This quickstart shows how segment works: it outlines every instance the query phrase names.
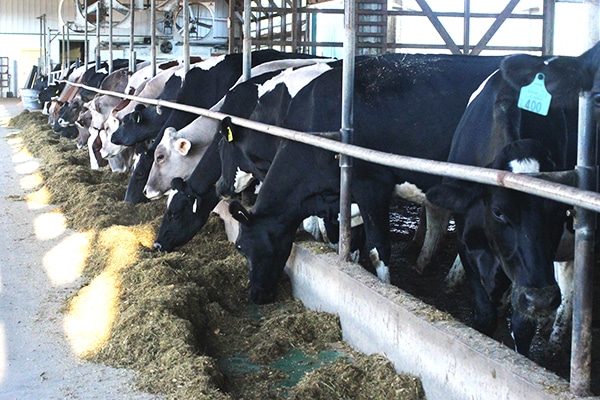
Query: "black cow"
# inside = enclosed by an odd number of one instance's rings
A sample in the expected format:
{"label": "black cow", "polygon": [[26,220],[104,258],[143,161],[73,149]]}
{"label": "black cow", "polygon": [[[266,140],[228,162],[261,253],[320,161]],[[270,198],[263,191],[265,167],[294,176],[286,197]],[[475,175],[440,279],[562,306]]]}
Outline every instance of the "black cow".
{"label": "black cow", "polygon": [[[496,328],[496,307],[500,297],[512,283],[511,303],[513,308],[512,323],[516,349],[526,355],[534,334],[537,320],[551,314],[560,303],[560,291],[555,281],[553,261],[565,222],[565,205],[535,197],[448,178],[442,185],[430,189],[426,194],[430,202],[452,210],[457,216],[457,226],[461,236],[460,256],[475,293],[474,327],[491,336]],[[548,149],[554,166],[550,170],[572,169],[575,162],[577,107],[578,94],[599,84],[596,76],[600,62],[600,43],[578,57],[538,57],[527,55],[516,55],[504,59],[499,73],[493,75],[467,109],[457,129],[448,161],[479,166],[491,165],[501,169],[508,169],[506,163],[491,163],[503,154],[505,147],[529,139]],[[550,108],[545,116],[518,107],[521,88],[540,81],[551,96]]]}
{"label": "black cow", "polygon": [[[356,64],[354,88],[354,144],[372,149],[439,160],[446,160],[453,133],[471,94],[483,79],[498,67],[501,58],[435,55],[388,54],[384,56],[370,58]],[[306,216],[316,215],[329,220],[335,219],[339,211],[339,172],[338,161],[335,154],[295,142],[283,141],[269,169],[252,212],[248,212],[236,201],[229,206],[233,216],[241,222],[237,248],[246,256],[250,270],[250,300],[257,303],[274,301],[276,283],[290,253],[296,229]],[[436,178],[418,173],[398,170],[355,160],[353,169],[352,190],[353,201],[359,205],[364,222],[367,246],[375,269],[386,271],[391,249],[389,238],[389,204],[395,184],[410,181],[425,189],[440,181]],[[287,128],[308,132],[329,132],[339,130],[341,121],[341,70],[334,69],[320,76],[299,92],[293,100],[283,124]]]}
{"label": "black cow", "polygon": [[[566,219],[567,206],[556,202],[510,190],[463,182],[447,182],[429,190],[427,196],[434,204],[445,206],[453,211],[461,241],[459,252],[466,275],[472,286],[475,300],[474,327],[491,337],[497,328],[497,310],[501,305],[505,294],[512,288],[510,300],[512,306],[511,327],[517,350],[527,356],[535,331],[537,319],[549,316],[560,304],[560,291],[554,279],[553,261]],[[547,148],[536,139],[520,139],[509,143],[499,150],[496,159],[486,167],[514,172],[526,172],[533,173],[556,170],[556,164]]]}
{"label": "black cow", "polygon": [[[211,68],[206,70],[199,68],[193,68],[186,75],[182,88],[177,97],[177,103],[184,104],[205,108],[210,108],[219,101],[236,82],[242,74],[242,54],[237,53],[225,56],[223,60]],[[133,172],[126,191],[131,196],[124,199],[133,203],[133,199],[138,198],[143,191],[152,163],[140,160]],[[252,67],[271,61],[295,58],[314,58],[314,56],[298,53],[285,53],[272,50],[261,50],[252,52],[251,63]],[[195,119],[197,115],[173,109],[168,119],[157,133],[154,143],[158,145],[166,128],[171,127],[179,129],[187,125]],[[154,158],[154,149],[151,145],[148,150],[142,154],[141,158]],[[147,170],[141,170],[142,166],[147,167]]]}
{"label": "black cow", "polygon": [[[139,104],[135,106],[134,111],[124,117],[118,129],[111,135],[111,142],[118,145],[131,146],[156,137],[160,129],[170,116],[172,109],[164,107],[162,107],[157,110],[156,106],[147,106],[143,104]],[[164,89],[158,97],[159,100],[176,101],[178,94],[182,87],[182,77],[173,74],[166,82]]]}

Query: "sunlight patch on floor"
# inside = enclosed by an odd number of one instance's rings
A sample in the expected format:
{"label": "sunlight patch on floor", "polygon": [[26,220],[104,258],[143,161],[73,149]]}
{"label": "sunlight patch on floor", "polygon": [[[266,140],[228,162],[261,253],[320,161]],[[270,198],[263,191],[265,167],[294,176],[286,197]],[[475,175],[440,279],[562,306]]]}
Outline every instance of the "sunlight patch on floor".
{"label": "sunlight patch on floor", "polygon": [[120,282],[116,274],[105,271],[90,282],[90,284],[81,289],[71,301],[66,315],[63,324],[67,337],[75,354],[84,358],[93,354],[101,348],[108,341],[118,310],[118,301],[120,290]]}
{"label": "sunlight patch on floor", "polygon": [[63,214],[59,212],[48,212],[50,213],[39,214],[33,221],[33,226],[36,239],[45,241],[57,238],[63,234],[64,234],[67,228],[66,224],[66,220]]}
{"label": "sunlight patch on floor", "polygon": [[94,236],[93,232],[80,233],[76,232],[68,235],[57,245],[44,255],[42,261],[48,277],[53,285],[57,286],[69,284],[75,282],[82,274],[87,260],[89,256],[91,243]]}

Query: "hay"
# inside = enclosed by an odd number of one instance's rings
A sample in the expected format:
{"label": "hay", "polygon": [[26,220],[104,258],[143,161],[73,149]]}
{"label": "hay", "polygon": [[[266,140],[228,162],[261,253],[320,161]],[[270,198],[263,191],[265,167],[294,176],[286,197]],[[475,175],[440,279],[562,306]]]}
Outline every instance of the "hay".
{"label": "hay", "polygon": [[[398,376],[384,359],[353,352],[342,344],[339,317],[326,313],[307,311],[300,302],[292,299],[290,281],[284,276],[279,283],[277,303],[259,306],[248,304],[248,273],[245,260],[227,239],[222,221],[213,214],[201,232],[178,251],[166,254],[152,251],[152,244],[165,209],[164,200],[133,206],[122,201],[128,177],[106,170],[90,171],[87,152],[77,149],[73,141],[58,137],[38,114],[25,111],[11,122],[22,129],[21,135],[29,151],[42,161],[43,184],[28,195],[45,196],[63,212],[70,228],[88,232],[90,253],[86,257],[84,284],[65,307],[66,319],[72,326],[81,321],[82,328],[74,335],[83,341],[80,353],[85,358],[113,366],[131,368],[139,372],[137,383],[141,390],[165,394],[168,399],[237,399],[375,398],[424,398],[403,396],[405,392],[423,394],[416,378]],[[100,333],[86,331],[86,315],[94,315],[94,308],[104,307],[107,315]],[[300,373],[284,368],[284,364],[296,365]],[[93,297],[104,288],[107,298]],[[345,347],[341,352],[331,351],[332,347]],[[85,338],[96,336],[98,340],[85,342]],[[334,396],[325,389],[329,387],[335,387]],[[299,360],[289,361],[300,354]],[[312,370],[298,383],[301,376]]]}
{"label": "hay", "polygon": [[407,375],[398,375],[389,361],[381,355],[376,354],[368,356],[360,356],[353,361],[346,358],[340,359],[331,364],[308,373],[304,377],[292,391],[289,398],[291,400],[315,399],[313,400],[346,399],[366,400],[371,399],[391,399],[414,400],[425,399],[424,391],[420,382],[417,378]]}

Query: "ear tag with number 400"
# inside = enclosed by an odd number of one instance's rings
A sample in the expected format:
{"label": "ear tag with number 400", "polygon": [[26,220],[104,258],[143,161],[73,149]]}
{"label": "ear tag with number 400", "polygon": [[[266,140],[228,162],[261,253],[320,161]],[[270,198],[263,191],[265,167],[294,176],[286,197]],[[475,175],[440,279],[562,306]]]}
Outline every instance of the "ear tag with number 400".
{"label": "ear tag with number 400", "polygon": [[518,103],[518,107],[525,110],[545,116],[549,113],[548,112],[552,96],[547,90],[545,84],[545,75],[542,73],[537,73],[533,81],[528,85],[521,88]]}

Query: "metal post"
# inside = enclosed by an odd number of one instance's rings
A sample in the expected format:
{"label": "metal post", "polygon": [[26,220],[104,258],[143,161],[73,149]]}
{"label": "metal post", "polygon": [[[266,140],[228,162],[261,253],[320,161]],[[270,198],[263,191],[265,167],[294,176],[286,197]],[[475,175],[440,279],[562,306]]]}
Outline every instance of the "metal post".
{"label": "metal post", "polygon": [[[575,231],[575,253],[573,303],[571,370],[570,388],[573,394],[577,396],[585,396],[590,395],[591,374],[592,316],[592,295],[594,255],[594,243],[596,219],[595,213],[584,208],[575,207],[574,227]],[[579,117],[577,174],[578,188],[595,191],[597,190],[596,141],[596,129],[593,117],[591,96],[588,91],[580,96]]]}
{"label": "metal post", "polygon": [[[575,253],[573,301],[572,343],[571,358],[570,387],[572,393],[577,396],[586,396],[590,394],[591,382],[592,308],[593,292],[594,238],[596,219],[594,212],[580,207],[575,207],[574,227],[575,231]],[[580,96],[579,113],[577,164],[576,169],[579,188],[597,191],[597,134],[596,125],[593,118],[593,105],[590,92],[585,92]],[[586,48],[592,47],[600,36],[598,24],[600,5],[600,0],[584,0],[584,5],[587,9],[587,21]]]}
{"label": "metal post", "polygon": [[[353,143],[353,95],[354,73],[355,47],[356,33],[355,29],[356,23],[356,7],[355,0],[345,0],[344,23],[344,45],[342,92],[342,110],[341,133],[343,143]],[[340,259],[349,260],[351,250],[350,245],[351,228],[350,223],[351,188],[352,161],[351,157],[341,154],[340,159],[340,222],[339,255]]]}
{"label": "metal post", "polygon": [[248,80],[251,75],[251,45],[252,43],[250,31],[251,32],[250,20],[251,18],[251,0],[244,0],[243,21],[243,61],[242,65],[243,79]]}
{"label": "metal post", "polygon": [[299,28],[301,23],[300,18],[298,11],[298,0],[292,0],[292,10],[291,33],[291,52],[298,52],[298,43],[300,39],[299,34]]}
{"label": "metal post", "polygon": [[189,0],[184,0],[183,5],[183,34],[184,36],[183,40],[184,49],[184,72],[187,73],[190,68],[190,43],[189,22],[190,18],[189,17]]}
{"label": "metal post", "polygon": [[470,52],[470,0],[464,0],[464,27],[463,50],[463,54],[468,55]]}
{"label": "metal post", "polygon": [[555,0],[544,0],[543,7],[543,24],[542,47],[542,51],[543,55],[550,55],[554,53],[554,36],[555,14]]}
{"label": "metal post", "polygon": [[108,63],[108,72],[109,74],[113,72],[113,4],[111,0],[109,3],[109,23],[108,21],[109,27],[109,33],[108,38],[109,42],[108,44],[109,48]]}
{"label": "metal post", "polygon": [[86,67],[89,61],[89,54],[88,33],[88,0],[84,0],[84,14],[85,18],[84,39],[84,64]]}
{"label": "metal post", "polygon": [[228,4],[228,53],[230,54],[234,52],[235,48],[235,36],[236,26],[239,26],[236,22],[235,13],[235,1],[229,1]]}
{"label": "metal post", "polygon": [[131,73],[136,72],[136,56],[134,48],[135,48],[134,40],[135,22],[135,0],[130,0],[130,13],[131,17],[130,36],[129,40],[130,44],[130,48],[129,69]]}
{"label": "metal post", "polygon": [[45,14],[37,18],[40,20],[40,49],[38,61],[38,69],[41,74],[43,64],[42,60],[43,54],[43,35],[44,31],[43,26],[43,18]]}
{"label": "metal post", "polygon": [[71,52],[70,43],[70,26],[71,22],[67,22],[66,29],[66,68],[68,69],[70,66],[70,50]]}
{"label": "metal post", "polygon": [[61,32],[61,38],[62,42],[61,49],[61,64],[63,69],[66,69],[68,66],[66,62],[66,48],[65,31],[66,25],[63,24]]}
{"label": "metal post", "polygon": [[96,49],[96,56],[95,58],[96,64],[95,68],[97,72],[100,68],[101,61],[100,48],[100,15],[101,1],[99,0],[96,3],[97,8],[96,9],[96,42],[97,40]]}
{"label": "metal post", "polygon": [[[45,59],[46,71],[48,74],[52,71],[51,60],[50,44],[51,38],[51,28],[46,28],[45,28],[44,32],[45,38],[44,43],[45,41]],[[44,21],[44,26],[46,27],[46,23]]]}
{"label": "metal post", "polygon": [[156,63],[156,0],[151,0],[151,28],[150,26],[151,32],[151,75],[152,77],[156,76],[156,72],[157,68]]}

